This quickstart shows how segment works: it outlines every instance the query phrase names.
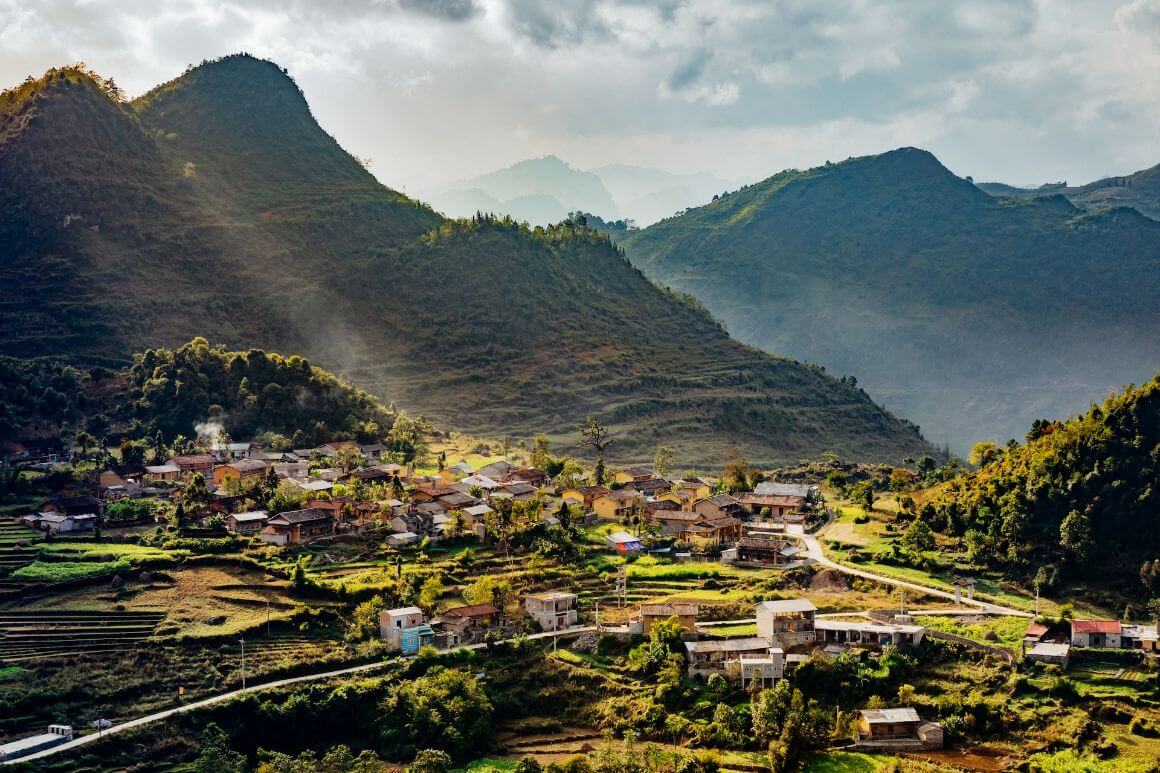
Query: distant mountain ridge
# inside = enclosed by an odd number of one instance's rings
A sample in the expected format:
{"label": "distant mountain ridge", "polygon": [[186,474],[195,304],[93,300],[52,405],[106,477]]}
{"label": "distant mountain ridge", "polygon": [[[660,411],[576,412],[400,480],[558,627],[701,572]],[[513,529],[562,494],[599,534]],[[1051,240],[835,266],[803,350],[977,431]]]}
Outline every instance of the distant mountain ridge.
{"label": "distant mountain ridge", "polygon": [[740,187],[741,183],[727,181],[708,174],[678,174],[648,167],[612,164],[585,171],[574,168],[557,157],[551,156],[526,160],[506,168],[463,181],[443,190],[435,191],[429,198],[434,207],[450,216],[469,216],[479,211],[506,214],[534,225],[545,225],[562,220],[569,212],[580,211],[594,214],[606,220],[631,219],[643,226],[709,200],[727,189]]}
{"label": "distant mountain ridge", "polygon": [[891,460],[932,449],[913,426],[885,412],[856,387],[800,363],[764,354],[733,340],[698,306],[647,281],[604,236],[575,222],[533,231],[503,218],[448,221],[428,207],[384,187],[319,128],[294,81],[274,64],[239,55],[204,64],[126,104],[100,80],[77,68],[57,70],[0,96],[0,279],[7,289],[0,301],[0,353],[18,357],[52,356],[122,365],[132,352],[203,336],[231,347],[295,352],[444,427],[480,434],[527,436],[542,431],[571,444],[576,424],[590,413],[614,429],[619,459],[643,462],[661,442],[676,447],[681,464],[714,465],[734,442],[755,462],[770,463],[835,451],[853,458]]}
{"label": "distant mountain ridge", "polygon": [[694,294],[741,339],[765,349],[819,362],[836,372],[854,374],[873,396],[919,423],[934,441],[949,443],[962,454],[974,440],[1016,438],[1035,418],[1069,416],[1118,386],[1150,375],[1160,357],[1160,224],[1124,206],[1086,213],[1059,195],[1027,200],[992,197],[946,170],[930,152],[905,148],[803,171],[789,170],[620,240],[633,262],[656,280]]}
{"label": "distant mountain ridge", "polygon": [[1160,220],[1160,164],[1128,175],[1107,177],[1081,186],[1068,186],[1064,183],[1046,184],[1037,188],[1031,189],[990,182],[979,183],[978,187],[992,195],[1027,199],[1051,195],[1062,195],[1077,207],[1090,210],[1120,206],[1130,207],[1155,220]]}

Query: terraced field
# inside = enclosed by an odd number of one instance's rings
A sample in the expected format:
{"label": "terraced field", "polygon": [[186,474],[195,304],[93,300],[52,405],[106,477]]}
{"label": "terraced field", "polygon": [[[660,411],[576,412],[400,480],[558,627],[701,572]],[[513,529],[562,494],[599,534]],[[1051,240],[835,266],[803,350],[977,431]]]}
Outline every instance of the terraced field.
{"label": "terraced field", "polygon": [[[34,543],[39,540],[39,535],[36,531],[26,527],[14,521],[0,521],[0,571],[7,573],[26,565],[32,562],[36,554],[36,547],[22,547],[17,543],[24,542]],[[4,595],[4,588],[0,587],[0,598]]]}
{"label": "terraced field", "polygon": [[7,664],[24,662],[70,654],[117,651],[132,647],[150,637],[157,625],[164,616],[163,612],[56,611],[52,610],[18,611],[0,611],[0,662]]}

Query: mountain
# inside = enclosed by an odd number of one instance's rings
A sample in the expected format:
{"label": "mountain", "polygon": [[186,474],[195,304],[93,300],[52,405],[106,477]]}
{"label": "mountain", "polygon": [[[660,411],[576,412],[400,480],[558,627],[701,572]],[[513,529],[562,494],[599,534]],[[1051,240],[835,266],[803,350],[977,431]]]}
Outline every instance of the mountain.
{"label": "mountain", "polygon": [[1060,195],[1024,200],[992,197],[946,170],[929,152],[907,148],[803,171],[788,170],[686,213],[625,236],[620,242],[634,263],[654,279],[695,295],[741,339],[767,350],[816,361],[836,372],[855,374],[872,396],[921,425],[928,436],[963,453],[974,440],[1015,438],[1035,418],[1068,416],[1119,385],[1150,376],[1160,358],[1160,224],[1122,206],[1088,214]]}
{"label": "mountain", "polygon": [[[607,219],[616,219],[619,209],[597,175],[575,169],[554,155],[542,158],[525,160],[508,167],[469,180],[431,196],[432,205],[452,217],[468,217],[478,212],[492,212],[528,221],[534,225],[545,225],[562,220],[570,210],[591,212]],[[493,207],[481,207],[491,202],[499,202]]]}
{"label": "mountain", "polygon": [[1082,186],[1070,187],[1063,183],[1047,184],[1035,189],[1021,188],[1000,183],[980,183],[979,187],[988,193],[998,196],[1022,198],[1033,198],[1046,195],[1062,195],[1077,207],[1090,210],[1119,206],[1130,207],[1155,220],[1160,220],[1160,164],[1125,176],[1108,177]]}
{"label": "mountain", "polygon": [[605,236],[574,221],[535,231],[509,220],[486,217],[454,222],[382,185],[319,128],[295,82],[273,64],[238,54],[203,65],[127,104],[110,85],[78,68],[55,70],[0,96],[0,314],[0,355],[66,357],[75,362],[123,365],[133,351],[179,344],[200,335],[230,347],[295,352],[407,410],[447,427],[478,434],[526,437],[542,430],[571,445],[578,421],[593,414],[620,436],[611,456],[628,461],[647,460],[660,442],[676,447],[681,465],[714,465],[734,442],[755,462],[770,463],[833,451],[855,459],[890,460],[931,450],[914,426],[887,413],[852,383],[827,376],[818,368],[762,353],[735,341],[693,300],[652,285]]}
{"label": "mountain", "polygon": [[612,164],[589,170],[600,178],[615,200],[624,215],[633,219],[641,226],[646,226],[693,206],[697,206],[728,190],[736,190],[743,182],[726,180],[706,173],[677,174],[654,168],[619,164]]}
{"label": "mountain", "polygon": [[[963,478],[944,484],[921,498],[920,517],[937,530],[967,536],[979,560],[1031,574],[1044,566],[1047,586],[1070,574],[1090,574],[1104,579],[1129,577],[1133,587],[1142,563],[1160,558],[1160,379],[1159,374],[1141,387],[1130,387],[1074,419],[1060,423],[1038,422],[1025,445],[997,450],[997,459]],[[1152,591],[1160,592],[1160,582]]]}

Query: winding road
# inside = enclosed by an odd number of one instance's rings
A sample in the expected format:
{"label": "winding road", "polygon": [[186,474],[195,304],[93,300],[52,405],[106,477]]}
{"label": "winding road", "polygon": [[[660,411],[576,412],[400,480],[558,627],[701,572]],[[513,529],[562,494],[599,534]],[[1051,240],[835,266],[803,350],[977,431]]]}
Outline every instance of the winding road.
{"label": "winding road", "polygon": [[[809,556],[818,564],[845,574],[915,591],[919,593],[955,601],[955,594],[920,584],[883,575],[837,563],[826,557],[820,542],[816,536],[804,533],[800,526],[792,527],[787,536],[801,540],[806,545]],[[1032,613],[976,599],[963,598],[960,603],[993,614],[1032,618]]]}
{"label": "winding road", "polygon": [[[392,659],[334,670],[292,677],[240,688],[166,710],[147,715],[115,725],[102,731],[76,737],[71,741],[31,754],[8,760],[2,760],[0,764],[16,764],[44,758],[91,744],[111,735],[122,733],[141,726],[165,720],[176,715],[193,711],[227,701],[242,695],[307,682],[372,672],[403,661],[403,656]],[[594,626],[577,626],[571,628],[529,635],[528,640],[544,639],[581,634],[597,630]],[[462,649],[478,650],[484,648],[486,644],[477,644],[446,650],[445,652]],[[514,639],[503,640],[510,643]]]}

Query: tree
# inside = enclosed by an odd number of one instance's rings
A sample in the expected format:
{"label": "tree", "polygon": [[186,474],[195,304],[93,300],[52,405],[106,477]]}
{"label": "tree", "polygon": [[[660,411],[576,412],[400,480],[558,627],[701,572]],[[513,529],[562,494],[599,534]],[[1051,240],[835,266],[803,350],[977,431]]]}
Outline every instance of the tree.
{"label": "tree", "polygon": [[653,461],[654,473],[659,476],[667,476],[672,470],[675,464],[675,453],[671,447],[663,445],[656,450]]}
{"label": "tree", "polygon": [[452,668],[434,668],[425,675],[415,679],[401,682],[393,688],[381,705],[378,715],[378,726],[384,752],[392,759],[410,756],[420,749],[440,747],[455,760],[470,759],[489,746],[493,735],[493,707],[475,675]]}
{"label": "tree", "polygon": [[916,465],[919,475],[925,479],[929,479],[937,468],[937,463],[933,456],[925,455],[917,460]]}
{"label": "tree", "polygon": [[590,447],[596,455],[596,464],[594,470],[594,483],[600,485],[604,483],[605,467],[605,451],[614,442],[614,438],[605,427],[600,424],[595,418],[588,416],[582,424],[577,427],[581,436],[580,445]]}
{"label": "tree", "polygon": [[530,457],[532,466],[538,469],[545,470],[551,460],[550,449],[550,441],[547,435],[540,433],[534,436]]}
{"label": "tree", "polygon": [[724,468],[721,480],[727,490],[731,492],[746,491],[751,489],[750,480],[752,476],[756,471],[749,467],[748,462],[738,446],[732,446],[726,451]]}
{"label": "tree", "polygon": [[913,701],[915,690],[914,686],[907,684],[903,684],[899,686],[897,694],[897,701],[900,707],[904,707],[909,706]]}
{"label": "tree", "polygon": [[868,480],[864,480],[857,483],[851,488],[849,496],[853,502],[868,511],[872,511],[875,498],[875,494],[872,482]]}
{"label": "tree", "polygon": [[1071,510],[1063,520],[1060,526],[1060,544],[1065,553],[1076,562],[1082,564],[1088,559],[1093,543],[1093,534],[1090,521],[1087,517],[1076,510]]}
{"label": "tree", "polygon": [[74,440],[75,447],[79,449],[79,455],[81,459],[88,459],[91,450],[97,446],[97,441],[95,437],[88,432],[82,430],[76,433]]}
{"label": "tree", "polygon": [[918,552],[933,550],[935,546],[935,540],[931,528],[922,519],[915,519],[903,534],[901,541],[904,545]]}
{"label": "tree", "polygon": [[233,750],[229,745],[229,736],[215,723],[210,722],[203,731],[201,741],[201,753],[192,765],[192,769],[198,773],[243,773],[247,770],[246,757],[242,754]]}
{"label": "tree", "polygon": [[439,599],[445,591],[445,587],[439,575],[432,575],[425,580],[420,588],[419,605],[421,607],[430,613],[434,612]]}
{"label": "tree", "polygon": [[378,596],[358,604],[352,612],[352,619],[347,631],[347,639],[354,642],[370,640],[378,637],[380,633],[380,615],[385,605],[382,597]]}
{"label": "tree", "polygon": [[343,472],[348,473],[360,467],[362,463],[362,457],[358,448],[353,446],[343,446],[338,452],[335,458],[335,463]]}
{"label": "tree", "polygon": [[984,466],[989,464],[999,458],[1003,453],[1001,448],[995,443],[991,441],[982,441],[973,445],[970,451],[968,458],[969,463],[975,466]]}
{"label": "tree", "polygon": [[447,773],[451,770],[453,763],[452,758],[444,751],[429,748],[420,750],[412,763],[407,769],[411,773]]}

